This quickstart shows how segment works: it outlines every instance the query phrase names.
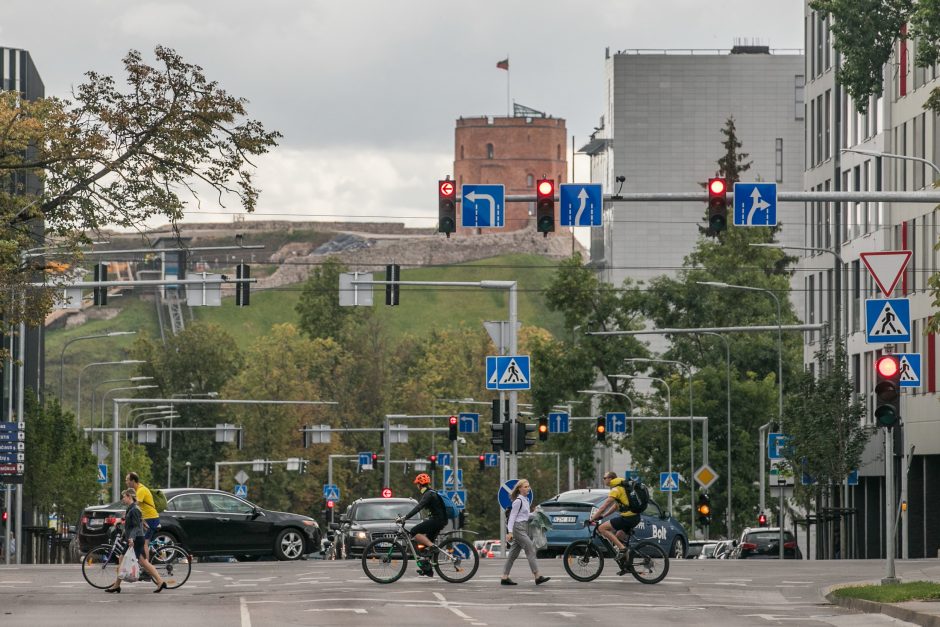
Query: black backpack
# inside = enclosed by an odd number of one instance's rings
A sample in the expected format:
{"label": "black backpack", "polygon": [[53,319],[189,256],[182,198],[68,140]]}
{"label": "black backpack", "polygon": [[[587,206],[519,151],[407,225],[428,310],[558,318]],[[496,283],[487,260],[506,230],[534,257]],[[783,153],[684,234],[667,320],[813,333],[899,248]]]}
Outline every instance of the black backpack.
{"label": "black backpack", "polygon": [[628,500],[627,507],[621,506],[621,511],[628,510],[634,513],[639,514],[645,511],[648,505],[650,498],[648,487],[639,480],[631,481],[623,478],[620,485],[624,490]]}

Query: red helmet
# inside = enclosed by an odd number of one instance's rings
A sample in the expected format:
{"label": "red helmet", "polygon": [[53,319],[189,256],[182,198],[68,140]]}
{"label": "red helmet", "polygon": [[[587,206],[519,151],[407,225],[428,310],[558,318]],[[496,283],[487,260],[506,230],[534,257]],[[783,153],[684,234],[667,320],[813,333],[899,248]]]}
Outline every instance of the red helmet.
{"label": "red helmet", "polygon": [[430,485],[431,479],[429,475],[425,473],[420,473],[414,479],[413,483],[419,485]]}

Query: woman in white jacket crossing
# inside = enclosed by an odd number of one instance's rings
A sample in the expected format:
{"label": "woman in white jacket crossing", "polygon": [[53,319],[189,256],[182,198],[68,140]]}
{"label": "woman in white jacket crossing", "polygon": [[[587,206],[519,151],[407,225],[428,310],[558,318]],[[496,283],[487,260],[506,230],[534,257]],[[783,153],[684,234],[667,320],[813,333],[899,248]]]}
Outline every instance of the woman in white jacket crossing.
{"label": "woman in white jacket crossing", "polygon": [[508,522],[507,543],[512,543],[501,581],[501,585],[518,585],[508,577],[512,567],[523,548],[531,570],[535,578],[536,586],[551,580],[549,577],[539,575],[536,554],[536,548],[528,535],[527,530],[531,507],[529,499],[530,485],[526,479],[520,479],[513,488],[511,495],[511,504]]}

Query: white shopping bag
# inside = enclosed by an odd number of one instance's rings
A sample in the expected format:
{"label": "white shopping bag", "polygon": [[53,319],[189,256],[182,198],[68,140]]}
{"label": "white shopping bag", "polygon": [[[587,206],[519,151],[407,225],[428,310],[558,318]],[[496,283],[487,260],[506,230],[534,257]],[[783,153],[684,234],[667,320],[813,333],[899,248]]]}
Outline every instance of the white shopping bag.
{"label": "white shopping bag", "polygon": [[121,561],[118,573],[118,578],[124,581],[135,582],[139,580],[140,569],[138,560],[132,547],[125,552]]}

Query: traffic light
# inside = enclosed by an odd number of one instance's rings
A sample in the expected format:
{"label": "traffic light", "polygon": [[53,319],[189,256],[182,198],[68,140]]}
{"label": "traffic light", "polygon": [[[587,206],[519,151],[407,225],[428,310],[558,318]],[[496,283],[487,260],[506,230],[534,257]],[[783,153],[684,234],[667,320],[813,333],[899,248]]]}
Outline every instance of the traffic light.
{"label": "traffic light", "polygon": [[439,208],[439,216],[438,231],[446,234],[448,238],[456,229],[456,188],[455,181],[449,180],[439,180],[438,184]]}
{"label": "traffic light", "polygon": [[491,425],[492,432],[491,437],[491,443],[495,450],[500,451],[510,451],[509,427],[511,423],[495,423]]}
{"label": "traffic light", "polygon": [[[250,282],[236,282],[236,306],[242,307],[250,304]],[[241,262],[236,267],[236,279],[250,279],[250,266]]]}
{"label": "traffic light", "polygon": [[264,468],[265,475],[271,475],[273,472],[273,464],[269,462],[266,462]]}
{"label": "traffic light", "polygon": [[479,467],[480,471],[485,470],[486,466],[485,461],[486,461],[485,456],[485,454],[480,454],[478,458],[479,463]]}
{"label": "traffic light", "polygon": [[458,439],[458,417],[453,415],[449,417],[448,428],[448,437],[449,441],[454,442]]}
{"label": "traffic light", "polygon": [[[515,422],[515,433],[516,451],[517,453],[524,452],[527,447],[536,445],[536,441],[534,433],[538,427],[534,424],[528,424],[517,419]],[[533,437],[529,437],[529,433],[533,434]]]}
{"label": "traffic light", "polygon": [[758,526],[761,527],[766,527],[767,525],[767,516],[762,512],[761,512],[758,517]]}
{"label": "traffic light", "polygon": [[709,228],[712,233],[716,234],[727,229],[727,182],[722,178],[710,178],[707,183],[708,195],[708,216]]}
{"label": "traffic light", "polygon": [[698,524],[704,527],[710,524],[711,517],[710,498],[708,494],[704,493],[700,493],[696,510],[698,514]]}
{"label": "traffic light", "polygon": [[601,416],[597,417],[595,430],[596,436],[598,442],[606,442],[606,421],[605,417]]}
{"label": "traffic light", "polygon": [[378,459],[378,457],[377,453],[372,453],[372,456],[371,456],[373,468],[375,467]]}
{"label": "traffic light", "polygon": [[300,473],[302,474],[306,474],[307,472],[308,460],[304,459],[302,459],[300,465]]}
{"label": "traffic light", "polygon": [[437,467],[437,456],[435,455],[430,455],[428,458],[430,471],[435,471]]}
{"label": "traffic light", "polygon": [[384,487],[381,492],[382,499],[383,498],[393,498],[393,493],[390,487]]}
{"label": "traffic light", "polygon": [[546,238],[547,234],[555,231],[555,182],[551,179],[540,179],[536,182],[537,200],[537,231],[543,233]]}
{"label": "traffic light", "polygon": [[386,305],[395,306],[399,305],[399,287],[398,282],[400,279],[400,266],[396,264],[386,265],[386,281],[391,283],[386,284]]}
{"label": "traffic light", "polygon": [[538,426],[539,440],[542,441],[547,441],[549,436],[548,418],[543,416],[539,418]]}
{"label": "traffic light", "polygon": [[874,390],[876,398],[874,416],[880,425],[889,429],[896,425],[900,420],[900,365],[899,358],[895,355],[884,355],[876,361],[876,385]]}
{"label": "traffic light", "polygon": [[8,522],[9,516],[8,512],[5,509],[2,513],[2,519],[0,519],[0,522],[4,523],[4,524]]}
{"label": "traffic light", "polygon": [[[108,289],[107,287],[95,287],[93,290],[93,304],[97,306],[102,306],[107,305]],[[108,264],[104,263],[99,263],[94,266],[94,281],[108,281]]]}

